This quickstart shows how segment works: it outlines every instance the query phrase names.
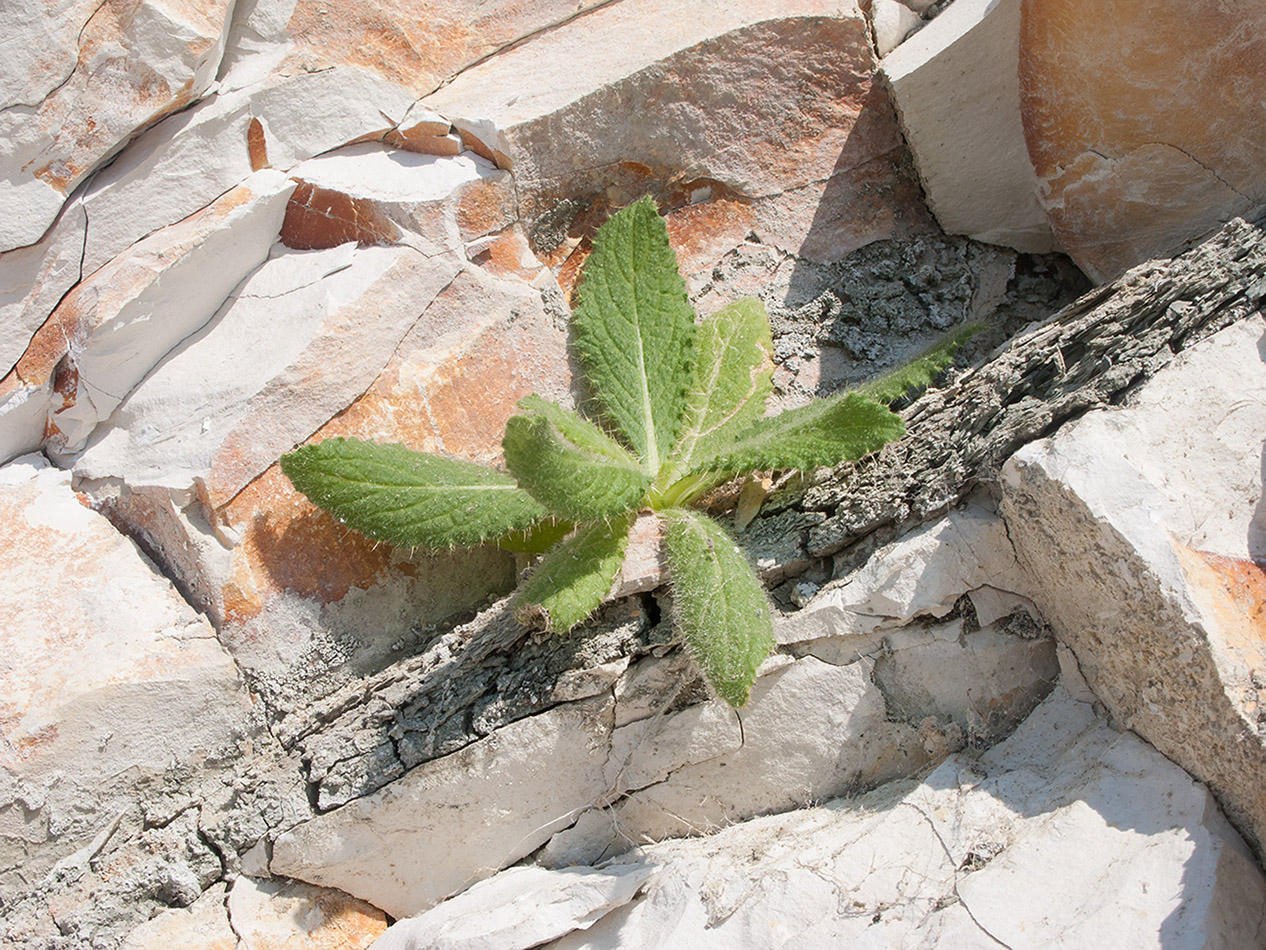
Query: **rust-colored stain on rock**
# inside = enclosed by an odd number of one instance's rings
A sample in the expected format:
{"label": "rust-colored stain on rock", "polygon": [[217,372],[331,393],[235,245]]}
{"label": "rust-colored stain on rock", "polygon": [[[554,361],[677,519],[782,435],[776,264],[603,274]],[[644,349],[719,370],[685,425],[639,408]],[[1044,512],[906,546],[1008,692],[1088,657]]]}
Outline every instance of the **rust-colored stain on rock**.
{"label": "rust-colored stain on rock", "polygon": [[378,210],[374,203],[297,179],[298,184],[288,203],[281,231],[281,241],[287,247],[299,250],[327,249],[352,241],[362,246],[393,243],[401,236],[398,228]]}
{"label": "rust-colored stain on rock", "polygon": [[1266,33],[1259,29],[1262,5],[1218,0],[1111,5],[1110,15],[1099,0],[1023,0],[1020,45],[1021,111],[1027,148],[1041,185],[1041,198],[1060,243],[1081,267],[1106,279],[1143,260],[1172,254],[1208,228],[1266,198],[1261,149],[1266,123],[1261,103],[1266,96]]}
{"label": "rust-colored stain on rock", "polygon": [[276,464],[235,497],[223,510],[231,524],[245,525],[245,532],[234,556],[233,579],[223,592],[225,621],[243,621],[256,615],[276,591],[290,591],[326,604],[339,601],[354,587],[365,589],[373,585],[385,572],[391,560],[391,546],[375,542],[342,525],[298,493]]}
{"label": "rust-colored stain on rock", "polygon": [[1202,608],[1216,624],[1216,629],[1208,632],[1220,639],[1245,669],[1266,671],[1266,565],[1248,558],[1232,557],[1192,549],[1175,542],[1174,548],[1187,579],[1191,592]]}
{"label": "rust-colored stain on rock", "polygon": [[467,50],[478,45],[478,38],[471,35],[471,25],[461,16],[445,17],[435,3],[404,0],[375,0],[343,5],[301,0],[295,6],[286,35],[296,44],[287,60],[306,67],[324,68],[331,63],[361,68],[422,95],[463,62]]}
{"label": "rust-colored stain on rock", "polygon": [[508,181],[480,179],[464,187],[457,206],[456,217],[462,240],[469,241],[505,229],[515,221],[515,196],[513,188]]}
{"label": "rust-colored stain on rock", "polygon": [[26,385],[37,386],[49,381],[65,354],[86,343],[95,329],[116,316],[120,309],[160,279],[164,272],[201,244],[234,210],[252,199],[256,194],[250,186],[242,185],[229,191],[204,208],[175,223],[157,231],[133,245],[72,288],[32,337],[11,373]]}
{"label": "rust-colored stain on rock", "polygon": [[248,152],[252,171],[258,171],[269,167],[265,132],[262,124],[258,118],[252,116],[247,129],[247,140]]}
{"label": "rust-colored stain on rock", "polygon": [[521,231],[514,227],[498,235],[477,254],[472,257],[472,262],[487,269],[490,273],[503,277],[515,277],[530,283],[544,268],[533,254]]}

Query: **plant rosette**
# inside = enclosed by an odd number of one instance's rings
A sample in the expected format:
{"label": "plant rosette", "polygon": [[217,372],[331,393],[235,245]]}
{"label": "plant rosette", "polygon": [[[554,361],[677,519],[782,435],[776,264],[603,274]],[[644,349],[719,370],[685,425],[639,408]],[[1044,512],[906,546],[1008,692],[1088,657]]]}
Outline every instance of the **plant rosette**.
{"label": "plant rosette", "polygon": [[561,634],[587,619],[611,593],[637,513],[650,510],[661,522],[677,630],[714,692],[737,709],[746,703],[759,666],[774,648],[772,605],[745,554],[721,525],[691,505],[715,487],[754,470],[809,469],[860,458],[904,434],[903,422],[886,404],[931,381],[974,327],[960,331],[901,369],[856,390],[765,418],[773,371],[770,325],[762,302],[752,298],[736,301],[697,323],[664,223],[647,197],[615,214],[599,230],[583,271],[573,323],[576,353],[599,413],[594,421],[533,394],[507,422],[502,444],[507,472],[395,445],[336,438],[298,449],[282,457],[280,466],[298,490],[353,529],[389,544],[440,549],[491,542],[542,556],[514,596],[518,621]]}

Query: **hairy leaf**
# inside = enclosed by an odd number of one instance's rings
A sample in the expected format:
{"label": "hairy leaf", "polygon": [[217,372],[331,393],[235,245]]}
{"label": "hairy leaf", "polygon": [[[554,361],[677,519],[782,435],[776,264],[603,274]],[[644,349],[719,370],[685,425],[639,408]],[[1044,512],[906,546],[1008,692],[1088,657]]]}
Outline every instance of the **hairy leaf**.
{"label": "hairy leaf", "polygon": [[609,522],[602,521],[586,526],[545,555],[521,588],[515,600],[515,616],[522,624],[542,626],[549,631],[563,632],[583,621],[598,608],[609,593],[624,557],[634,513],[630,512]]}
{"label": "hairy leaf", "polygon": [[555,514],[573,521],[590,521],[621,513],[638,506],[651,480],[627,451],[598,428],[575,414],[532,395],[519,404],[526,412],[507,421],[503,444],[507,466],[523,488]]}
{"label": "hairy leaf", "polygon": [[577,354],[607,415],[642,460],[647,473],[655,476],[674,442],[690,377],[695,336],[694,317],[663,222],[649,197],[623,209],[606,222],[595,237],[593,250],[586,262],[573,321]]}
{"label": "hairy leaf", "polygon": [[694,458],[714,458],[733,437],[761,419],[772,385],[772,343],[769,322],[763,303],[757,298],[747,298],[731,303],[710,317],[698,328],[694,380],[687,394],[680,435],[670,458],[664,465],[656,482],[656,488],[666,488],[690,471]]}
{"label": "hairy leaf", "polygon": [[434,549],[474,544],[524,528],[548,514],[545,509],[507,475],[484,466],[414,451],[400,444],[381,445],[354,439],[333,438],[314,445],[305,446],[281,457],[281,468],[295,486],[315,504],[337,516],[343,523],[372,538],[404,546],[419,545]]}
{"label": "hairy leaf", "polygon": [[665,547],[674,590],[674,617],[687,645],[712,688],[735,709],[745,705],[759,666],[774,647],[771,609],[763,589],[750,564],[726,532],[708,517],[689,509],[669,509],[659,514],[665,525]]}
{"label": "hairy leaf", "polygon": [[525,554],[542,554],[571,533],[575,526],[573,522],[551,518],[545,518],[521,530],[512,532],[498,539],[497,545],[507,551]]}
{"label": "hairy leaf", "polygon": [[782,468],[808,469],[859,458],[904,435],[904,425],[900,417],[883,406],[854,392],[809,404],[757,422],[710,459],[696,459],[695,472],[737,473],[755,470]]}
{"label": "hairy leaf", "polygon": [[965,342],[984,328],[984,324],[973,324],[953,332],[904,365],[854,390],[858,394],[886,404],[906,396],[913,390],[918,390],[930,385],[934,378],[952,362],[954,356]]}

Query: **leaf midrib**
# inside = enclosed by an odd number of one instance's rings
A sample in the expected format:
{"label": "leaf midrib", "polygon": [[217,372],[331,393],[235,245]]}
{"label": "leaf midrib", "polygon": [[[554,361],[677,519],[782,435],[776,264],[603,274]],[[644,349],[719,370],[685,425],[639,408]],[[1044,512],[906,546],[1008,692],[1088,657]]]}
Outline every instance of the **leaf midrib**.
{"label": "leaf midrib", "polygon": [[633,315],[637,345],[637,359],[644,430],[646,439],[646,456],[643,461],[645,470],[651,477],[659,473],[660,463],[645,357],[645,344],[641,316],[641,300],[638,292],[637,275],[637,261],[631,263],[630,284],[633,300]]}

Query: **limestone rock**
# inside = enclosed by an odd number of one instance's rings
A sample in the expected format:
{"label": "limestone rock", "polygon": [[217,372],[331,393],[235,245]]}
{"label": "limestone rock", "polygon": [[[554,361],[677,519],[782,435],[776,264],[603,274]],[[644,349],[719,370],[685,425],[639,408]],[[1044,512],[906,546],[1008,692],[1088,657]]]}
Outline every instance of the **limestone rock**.
{"label": "limestone rock", "polygon": [[874,37],[877,55],[882,58],[886,56],[894,49],[917,27],[922,25],[922,18],[913,9],[895,0],[872,0],[870,7],[871,26]]}
{"label": "limestone rock", "polygon": [[[925,552],[922,562],[911,558],[904,584],[888,583],[910,603],[935,606],[918,619],[913,609],[895,609],[881,635],[863,643],[823,611],[807,642],[794,641],[765,664],[741,717],[719,700],[709,701],[687,656],[671,645],[667,623],[647,630],[646,611],[615,604],[567,638],[527,643],[504,602],[417,656],[333,694],[282,725],[281,741],[302,751],[321,814],[277,841],[271,871],[346,889],[393,912],[407,903],[433,904],[472,876],[542,845],[551,866],[588,862],[637,842],[701,832],[907,775],[967,743],[984,748],[1005,735],[1050,689],[1059,669],[1053,644],[1025,598],[982,584],[985,565],[1002,567],[991,579],[1015,587],[1015,563],[996,514],[982,506],[903,544]],[[588,718],[583,741],[563,759],[557,719]],[[443,826],[415,815],[430,815],[441,797],[450,802]],[[511,780],[522,809],[501,804],[502,790]],[[874,584],[876,604],[885,598],[883,582],[858,577],[857,584]],[[551,772],[534,771],[541,760],[555,763]]]}
{"label": "limestone rock", "polygon": [[538,945],[579,929],[584,929],[610,911],[631,901],[654,871],[650,866],[633,866],[610,873],[588,868],[550,872],[526,865],[508,869],[475,886],[421,916],[397,922],[373,945],[372,950],[500,950]]}
{"label": "limestone rock", "polygon": [[556,28],[598,6],[597,0],[549,0],[528,4],[497,0],[473,8],[460,0],[385,2],[331,4],[310,0],[255,0],[237,13],[225,57],[225,85],[236,89],[268,75],[294,75],[336,62],[369,72],[417,97],[426,94],[463,69],[537,33]]}
{"label": "limestone rock", "polygon": [[880,69],[888,84],[931,209],[944,230],[1027,252],[1049,252],[1057,247],[1038,194],[1038,182],[1026,148],[1020,108],[1019,61],[1020,0],[959,0],[882,61]]}
{"label": "limestone rock", "polygon": [[[773,8],[758,2],[707,2],[683,18],[677,5],[659,0],[636,5],[606,4],[569,25],[470,68],[421,103],[451,120],[471,147],[515,173],[522,215],[537,250],[559,264],[606,213],[653,189],[670,209],[710,202],[736,201],[762,239],[821,260],[923,223],[919,203],[900,167],[902,149],[889,106],[871,82],[872,58],[864,19],[855,7],[803,0]],[[777,69],[767,69],[769,50],[779,49]]]}
{"label": "limestone rock", "polygon": [[189,216],[263,167],[285,171],[320,154],[361,140],[381,140],[408,108],[411,98],[403,90],[361,70],[339,66],[290,78],[273,78],[238,92],[218,95],[162,122],[134,141],[115,161],[94,178],[83,199],[86,212],[92,223],[83,252],[86,271],[94,270],[151,231]]}
{"label": "limestone rock", "polygon": [[161,777],[169,768],[189,769],[232,750],[247,721],[248,701],[233,664],[206,619],[192,610],[126,539],[70,489],[70,476],[33,456],[0,469],[0,656],[0,868],[0,884],[35,884],[53,864],[105,833],[135,807],[136,787]]}
{"label": "limestone rock", "polygon": [[1266,798],[1259,780],[1266,763],[1260,688],[1265,662],[1261,623],[1264,583],[1258,560],[1263,554],[1261,448],[1266,436],[1266,373],[1261,350],[1266,324],[1258,316],[1233,325],[1183,353],[1119,411],[1093,413],[1048,440],[1025,446],[1008,464],[1002,475],[1007,526],[1033,583],[1032,596],[1079,661],[1091,686],[1122,727],[1132,729],[1212,788],[1231,819],[1255,848],[1266,838]]}
{"label": "limestone rock", "polygon": [[[544,714],[511,725],[453,755],[417,768],[381,791],[314,818],[276,840],[271,866],[273,872],[341,888],[366,899],[397,917],[419,913],[477,879],[485,877],[530,853],[603,791],[602,768],[612,713],[611,699],[600,697],[560,706]],[[488,775],[489,781],[471,781],[471,775]]]}
{"label": "limestone rock", "polygon": [[0,255],[0,379],[8,374],[26,349],[32,337],[67,291],[82,277],[82,255],[88,221],[80,201],[74,200],[67,203],[59,220],[39,242]]}
{"label": "limestone rock", "polygon": [[859,654],[871,650],[886,630],[902,627],[917,617],[944,619],[965,593],[973,599],[979,623],[989,625],[1022,604],[1028,584],[1002,523],[992,505],[979,496],[937,521],[909,533],[876,551],[861,567],[824,587],[804,609],[791,615],[775,628],[780,643],[808,643],[827,637],[852,645]]}
{"label": "limestone rock", "polygon": [[1165,3],[1116,9],[1109,16],[1095,0],[1023,0],[1020,76],[1025,137],[1041,186],[1041,197],[1061,245],[1090,276],[1109,280],[1139,262],[1176,253],[1224,222],[1266,203],[1266,166],[1259,146],[1266,134],[1266,117],[1259,105],[1266,96],[1266,37],[1248,25],[1260,21],[1261,8],[1251,0]]}
{"label": "limestone rock", "polygon": [[166,910],[132,931],[122,943],[120,950],[169,950],[173,947],[196,947],[200,950],[239,950],[238,938],[230,924],[225,904],[226,886],[222,883],[211,886],[189,907]]}
{"label": "limestone rock", "polygon": [[[1253,946],[1260,942],[1266,882],[1240,839],[1221,816],[1209,791],[1134,736],[1115,732],[1058,688],[1011,738],[979,757],[953,756],[922,781],[897,783],[862,797],[741,824],[706,838],[649,845],[600,867],[609,874],[653,868],[643,896],[547,946],[555,950],[649,946],[729,947],[739,945],[958,947],[1076,947],[1106,944],[1136,947]],[[508,950],[528,943],[498,944]]]}
{"label": "limestone rock", "polygon": [[385,916],[380,910],[332,889],[314,887],[300,883],[277,881],[258,881],[243,876],[233,883],[225,905],[233,930],[240,939],[239,950],[365,950],[386,928]]}
{"label": "limestone rock", "polygon": [[5,37],[0,79],[0,252],[37,242],[55,219],[65,199],[75,186],[144,127],[198,99],[215,79],[233,6],[232,2],[182,3],[177,0],[153,0],[119,5],[82,2],[58,4],[20,0],[0,10],[0,34]]}
{"label": "limestone rock", "polygon": [[[13,370],[0,383],[0,440],[8,449],[33,449],[47,438],[51,451],[71,455],[82,449],[96,425],[107,417],[139,381],[181,342],[208,322],[238,282],[265,259],[277,233],[293,184],[274,171],[262,171],[194,216],[149,236],[70,292],[36,334]],[[45,417],[35,430],[26,402],[45,406]],[[10,407],[24,409],[15,415]]]}

